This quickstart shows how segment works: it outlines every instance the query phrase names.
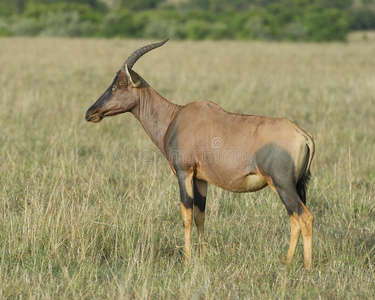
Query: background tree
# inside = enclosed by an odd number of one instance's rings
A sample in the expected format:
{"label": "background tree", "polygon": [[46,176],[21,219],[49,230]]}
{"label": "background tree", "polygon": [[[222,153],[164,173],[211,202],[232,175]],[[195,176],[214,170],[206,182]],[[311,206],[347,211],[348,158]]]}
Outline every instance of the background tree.
{"label": "background tree", "polygon": [[121,0],[120,5],[122,7],[132,10],[140,10],[155,9],[161,3],[165,1],[166,0],[136,0],[138,1],[132,0]]}

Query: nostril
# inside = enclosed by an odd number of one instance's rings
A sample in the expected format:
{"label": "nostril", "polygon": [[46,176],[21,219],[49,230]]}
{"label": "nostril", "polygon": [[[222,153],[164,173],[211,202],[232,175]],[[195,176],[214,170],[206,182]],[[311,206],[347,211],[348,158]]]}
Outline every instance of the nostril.
{"label": "nostril", "polygon": [[89,121],[90,117],[89,118],[90,114],[90,110],[91,109],[87,110],[85,117],[85,120],[88,121]]}
{"label": "nostril", "polygon": [[93,109],[90,107],[87,111],[85,117],[86,121],[90,121],[90,120],[97,110],[98,109]]}

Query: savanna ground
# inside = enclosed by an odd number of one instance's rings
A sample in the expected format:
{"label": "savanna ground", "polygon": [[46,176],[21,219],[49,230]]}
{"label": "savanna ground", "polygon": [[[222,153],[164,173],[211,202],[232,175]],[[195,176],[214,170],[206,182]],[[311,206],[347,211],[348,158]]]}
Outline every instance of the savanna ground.
{"label": "savanna ground", "polygon": [[[282,203],[269,188],[250,194],[233,194],[211,186],[209,190],[206,224],[207,256],[199,260],[195,244],[192,263],[183,268],[183,229],[180,213],[177,181],[169,167],[136,120],[129,114],[106,119],[98,124],[89,124],[83,119],[87,108],[105,91],[126,58],[136,48],[152,41],[119,40],[2,38],[0,42],[0,131],[0,298],[90,298],[229,299],[302,299],[370,299],[375,297],[375,52],[375,41],[354,39],[348,43],[304,44],[249,42],[170,42],[142,58],[134,67],[159,93],[175,103],[184,104],[200,98],[209,98],[229,111],[289,118],[314,135],[317,150],[313,163],[307,205],[315,217],[313,270],[309,273],[303,267],[303,247],[300,239],[294,263],[289,267],[283,264],[289,241],[289,219]],[[197,242],[197,233],[194,227],[193,242]]]}

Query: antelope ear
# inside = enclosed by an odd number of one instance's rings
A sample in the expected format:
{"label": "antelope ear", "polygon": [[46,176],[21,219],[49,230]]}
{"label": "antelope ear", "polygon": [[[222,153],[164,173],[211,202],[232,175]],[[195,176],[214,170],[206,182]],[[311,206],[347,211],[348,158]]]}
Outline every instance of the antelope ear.
{"label": "antelope ear", "polygon": [[138,74],[131,69],[128,68],[127,63],[125,66],[125,71],[128,77],[132,83],[133,87],[138,88],[141,86],[141,80]]}

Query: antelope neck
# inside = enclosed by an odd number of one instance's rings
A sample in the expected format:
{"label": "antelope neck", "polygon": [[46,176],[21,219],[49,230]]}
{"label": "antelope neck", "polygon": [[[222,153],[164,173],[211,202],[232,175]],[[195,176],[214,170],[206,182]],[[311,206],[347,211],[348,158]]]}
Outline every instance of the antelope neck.
{"label": "antelope neck", "polygon": [[154,90],[150,87],[149,87],[142,91],[140,98],[139,104],[132,110],[132,114],[139,120],[142,126],[151,139],[159,149],[164,153],[164,137],[166,133],[169,126],[174,119],[177,113],[182,107],[182,106],[172,103],[167,100],[160,95]]}

